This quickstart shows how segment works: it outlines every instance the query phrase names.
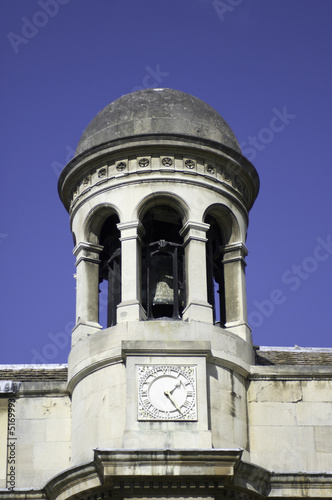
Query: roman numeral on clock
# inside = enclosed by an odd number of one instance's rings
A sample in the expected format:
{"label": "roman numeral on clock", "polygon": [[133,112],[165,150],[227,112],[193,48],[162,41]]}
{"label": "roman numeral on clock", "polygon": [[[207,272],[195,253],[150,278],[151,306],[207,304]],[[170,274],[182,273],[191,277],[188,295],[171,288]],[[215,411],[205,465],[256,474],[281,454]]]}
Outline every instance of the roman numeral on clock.
{"label": "roman numeral on clock", "polygon": [[149,412],[151,413],[151,414],[154,418],[158,418],[159,416],[159,410],[156,408],[155,408]]}

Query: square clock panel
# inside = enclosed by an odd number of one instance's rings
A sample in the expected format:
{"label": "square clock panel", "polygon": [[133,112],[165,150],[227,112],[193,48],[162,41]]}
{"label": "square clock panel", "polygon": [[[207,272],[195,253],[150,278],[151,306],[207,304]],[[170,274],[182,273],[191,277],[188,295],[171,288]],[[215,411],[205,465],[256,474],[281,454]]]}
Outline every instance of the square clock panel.
{"label": "square clock panel", "polygon": [[196,366],[158,365],[138,365],[138,421],[197,421],[196,386]]}

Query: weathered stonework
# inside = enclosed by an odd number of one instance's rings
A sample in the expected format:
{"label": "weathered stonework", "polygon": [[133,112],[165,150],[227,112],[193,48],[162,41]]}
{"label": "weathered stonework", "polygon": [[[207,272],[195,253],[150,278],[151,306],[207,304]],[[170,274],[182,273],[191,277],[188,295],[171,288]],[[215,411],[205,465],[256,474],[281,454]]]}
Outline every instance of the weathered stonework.
{"label": "weathered stonework", "polygon": [[[65,168],[59,179],[59,195],[70,215],[76,261],[76,319],[68,365],[2,366],[0,372],[0,500],[141,500],[150,499],[199,500],[289,498],[332,498],[332,349],[253,348],[247,317],[245,276],[248,215],[258,193],[259,181],[255,168],[243,157],[234,133],[217,112],[197,98],[169,89],[149,89],[125,96],[106,107],[92,121],[83,134],[74,157]],[[108,309],[107,324],[102,321],[103,307]],[[107,301],[100,300],[106,283]]]}
{"label": "weathered stonework", "polygon": [[[234,169],[231,164],[227,166],[229,159],[224,154],[224,161],[216,158],[214,163],[203,158],[192,158],[184,157],[179,153],[176,158],[168,156],[158,155],[152,157],[144,156],[140,156],[117,159],[112,158],[112,150],[104,157],[102,162],[104,166],[100,167],[93,165],[93,170],[89,170],[89,174],[77,180],[77,184],[73,189],[71,197],[70,208],[71,213],[77,204],[85,199],[84,196],[94,187],[94,194],[100,189],[113,189],[119,186],[120,176],[131,176],[135,178],[138,174],[143,182],[142,174],[148,175],[148,181],[154,181],[155,179],[152,174],[159,172],[173,174],[172,179],[174,183],[179,182],[181,178],[179,174],[186,175],[191,174],[197,177],[195,183],[205,183],[211,189],[224,189],[229,192],[230,197],[235,189],[243,199],[243,204],[247,207],[250,203],[249,194],[252,188],[248,188],[248,183],[240,173],[237,175],[233,173]],[[173,145],[171,151],[178,149],[177,145]],[[135,179],[126,179],[126,182],[135,182]]]}

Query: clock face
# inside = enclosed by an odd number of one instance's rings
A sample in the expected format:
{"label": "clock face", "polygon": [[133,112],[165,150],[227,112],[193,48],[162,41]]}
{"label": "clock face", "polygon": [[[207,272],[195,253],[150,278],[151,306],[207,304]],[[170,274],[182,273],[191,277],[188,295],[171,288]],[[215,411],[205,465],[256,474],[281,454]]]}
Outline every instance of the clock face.
{"label": "clock face", "polygon": [[196,366],[150,365],[142,365],[138,367],[138,420],[176,420],[197,421],[196,396]]}

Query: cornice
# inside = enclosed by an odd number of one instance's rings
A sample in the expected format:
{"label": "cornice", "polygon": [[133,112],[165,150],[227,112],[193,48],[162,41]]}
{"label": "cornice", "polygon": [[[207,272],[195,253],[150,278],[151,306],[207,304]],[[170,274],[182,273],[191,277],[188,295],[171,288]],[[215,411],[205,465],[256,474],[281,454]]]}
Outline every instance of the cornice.
{"label": "cornice", "polygon": [[269,498],[311,498],[315,499],[320,498],[332,498],[332,472],[314,473],[316,472],[304,472],[282,473],[273,472],[271,475],[271,490]]}
{"label": "cornice", "polygon": [[[150,136],[145,138],[146,143],[136,138],[123,142],[116,141],[94,150],[74,158],[64,169],[59,180],[59,194],[68,211],[70,212],[81,196],[89,194],[92,189],[106,184],[110,187],[110,181],[123,183],[123,178],[136,174],[140,176],[155,172],[164,173],[166,177],[170,174],[182,174],[202,176],[208,180],[228,185],[233,188],[238,197],[243,198],[245,206],[250,209],[258,193],[259,187],[258,175],[252,164],[244,157],[229,148],[218,145],[187,141],[183,138],[165,137],[165,140]],[[183,159],[183,167],[179,167],[179,156]],[[159,155],[161,164],[156,167],[156,159]],[[133,167],[132,161],[137,156],[137,166]],[[203,163],[203,167],[197,168],[197,162]],[[165,159],[170,161],[165,164]]]}
{"label": "cornice", "polygon": [[252,365],[250,371],[249,379],[254,381],[257,380],[310,380],[315,379],[332,380],[332,366],[314,365],[310,365],[306,366],[302,365],[289,365],[283,364],[285,365],[258,366]]}
{"label": "cornice", "polygon": [[167,496],[177,494],[181,491],[181,496],[211,495],[221,492],[228,498],[233,497],[250,500],[254,498],[265,498],[269,490],[270,473],[262,468],[242,461],[242,449],[224,449],[162,450],[155,449],[145,450],[119,449],[101,450],[95,449],[93,462],[66,470],[51,480],[45,487],[46,498],[50,500],[60,500],[98,498],[111,498],[115,493],[148,497],[151,490],[157,495]]}

